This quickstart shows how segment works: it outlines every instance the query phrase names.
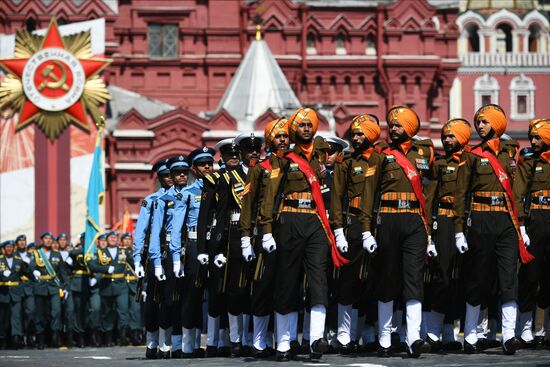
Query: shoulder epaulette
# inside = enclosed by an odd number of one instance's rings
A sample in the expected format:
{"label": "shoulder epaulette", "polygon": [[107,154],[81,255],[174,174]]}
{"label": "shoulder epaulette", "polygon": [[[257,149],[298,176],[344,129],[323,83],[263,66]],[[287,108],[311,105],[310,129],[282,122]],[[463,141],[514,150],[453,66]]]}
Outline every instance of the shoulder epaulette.
{"label": "shoulder epaulette", "polygon": [[519,142],[516,140],[501,140],[501,144],[502,144],[504,148],[504,146],[507,146],[515,148],[519,148]]}
{"label": "shoulder epaulette", "polygon": [[471,146],[467,145],[465,146],[464,146],[463,150],[466,152],[471,152],[472,148]]}
{"label": "shoulder epaulette", "polygon": [[417,140],[413,142],[417,145],[426,146],[432,146],[434,145],[432,140],[430,139],[423,139],[421,140]]}

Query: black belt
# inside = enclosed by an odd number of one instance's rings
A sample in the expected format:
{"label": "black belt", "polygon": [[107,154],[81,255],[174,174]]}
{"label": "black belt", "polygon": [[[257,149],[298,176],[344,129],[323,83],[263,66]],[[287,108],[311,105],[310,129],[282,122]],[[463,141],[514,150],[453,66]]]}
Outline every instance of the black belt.
{"label": "black belt", "polygon": [[358,215],[360,215],[362,211],[361,210],[360,208],[353,207],[349,207],[348,210],[349,214]]}
{"label": "black belt", "polygon": [[409,209],[420,208],[420,203],[416,200],[381,200],[380,205],[381,207],[385,207],[401,209]]}
{"label": "black belt", "polygon": [[541,205],[550,206],[550,197],[546,196],[547,197],[542,196],[538,196],[536,197],[532,197],[531,202],[532,204]]}
{"label": "black belt", "polygon": [[447,209],[452,210],[453,208],[453,203],[445,202],[439,202],[439,208],[443,209]]}
{"label": "black belt", "polygon": [[476,196],[473,197],[473,202],[475,203],[484,204],[492,206],[504,206],[506,202],[504,197],[503,195],[501,196],[490,196],[486,197]]}
{"label": "black belt", "polygon": [[315,209],[316,205],[314,201],[310,199],[286,199],[282,202],[284,206],[288,206],[299,209]]}

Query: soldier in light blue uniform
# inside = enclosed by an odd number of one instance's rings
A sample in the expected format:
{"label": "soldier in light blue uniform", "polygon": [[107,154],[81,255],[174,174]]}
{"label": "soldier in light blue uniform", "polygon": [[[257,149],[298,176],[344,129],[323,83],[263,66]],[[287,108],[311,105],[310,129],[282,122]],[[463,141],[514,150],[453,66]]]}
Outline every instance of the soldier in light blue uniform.
{"label": "soldier in light blue uniform", "polygon": [[171,345],[173,345],[174,358],[181,358],[181,315],[174,312],[174,302],[177,308],[180,303],[178,295],[180,274],[181,262],[179,258],[173,260],[170,255],[169,246],[175,202],[182,199],[182,190],[186,186],[189,167],[186,156],[180,155],[169,159],[167,164],[174,185],[163,195],[156,200],[153,217],[149,251],[150,259],[153,263],[155,277],[159,283],[160,301],[159,324],[159,342],[160,358],[170,358]]}
{"label": "soldier in light blue uniform", "polygon": [[[157,176],[160,187],[157,191],[149,195],[143,200],[136,225],[134,237],[134,259],[135,273],[139,280],[137,292],[143,293],[145,297],[144,305],[146,336],[146,359],[156,359],[159,339],[159,305],[155,300],[155,293],[157,281],[154,275],[154,266],[148,255],[154,207],[156,201],[158,197],[164,195],[173,184],[167,164],[168,159],[161,159],[153,165],[152,170]],[[142,285],[145,280],[146,288]]]}
{"label": "soldier in light blue uniform", "polygon": [[215,149],[204,147],[193,150],[189,157],[192,167],[192,171],[195,178],[194,182],[183,189],[181,200],[177,200],[175,204],[170,242],[170,252],[172,259],[181,259],[180,270],[175,266],[173,270],[175,278],[184,275],[182,282],[183,284],[180,295],[181,308],[175,312],[181,312],[182,338],[182,358],[202,357],[204,353],[195,337],[197,328],[202,328],[202,289],[195,286],[195,282],[198,274],[200,265],[197,259],[198,254],[197,241],[197,225],[203,187],[203,180],[204,176],[213,172],[213,168]]}

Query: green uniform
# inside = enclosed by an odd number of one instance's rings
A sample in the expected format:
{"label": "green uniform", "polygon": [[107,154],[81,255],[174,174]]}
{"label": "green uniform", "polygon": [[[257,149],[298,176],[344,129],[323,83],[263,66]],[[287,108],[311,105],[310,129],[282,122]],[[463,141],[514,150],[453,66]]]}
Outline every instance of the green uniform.
{"label": "green uniform", "polygon": [[[99,285],[99,294],[101,298],[101,329],[105,332],[111,332],[115,327],[115,323],[122,334],[128,326],[128,285],[126,279],[125,280],[127,264],[133,264],[133,259],[131,251],[117,247],[114,256],[111,256],[109,249],[98,249],[96,253],[89,264],[90,269],[94,272],[100,274]],[[114,270],[115,270],[109,273],[109,270]]]}
{"label": "green uniform", "polygon": [[33,271],[38,271],[40,275],[34,286],[34,292],[37,311],[36,334],[42,334],[45,330],[49,319],[49,330],[57,332],[61,331],[62,327],[61,302],[61,294],[60,290],[64,288],[66,279],[65,272],[61,255],[58,251],[50,251],[49,254],[44,251],[47,259],[51,265],[59,282],[58,285],[52,274],[49,274],[43,259],[39,254],[38,250],[34,250],[31,259],[31,267]]}
{"label": "green uniform", "polygon": [[[75,314],[74,297],[73,293],[69,291],[66,297],[61,301],[62,309],[63,331],[68,334],[67,341],[69,348],[72,343],[72,333],[74,329],[75,319]],[[59,251],[62,257],[68,284],[69,285],[73,276],[72,265],[67,264],[67,260],[70,256],[70,251]]]}
{"label": "green uniform", "polygon": [[90,272],[84,260],[84,251],[82,247],[77,249],[73,249],[69,254],[73,262],[72,269],[72,276],[69,282],[69,288],[74,306],[75,311],[74,316],[73,331],[77,333],[84,333],[88,324],[87,318],[90,317],[89,307],[90,291],[89,278],[90,280]]}
{"label": "green uniform", "polygon": [[[21,303],[24,296],[24,289],[21,281],[21,277],[28,274],[28,267],[18,255],[13,256],[9,259],[3,255],[0,255],[0,339],[5,339],[9,334],[13,337],[23,337],[23,328],[21,314]],[[11,324],[11,330],[7,329]]]}
{"label": "green uniform", "polygon": [[131,332],[139,331],[142,329],[141,316],[141,303],[135,301],[135,297],[137,290],[137,278],[132,268],[128,266],[126,269],[126,274],[125,279],[127,284],[128,290],[128,303],[129,315],[128,326]]}
{"label": "green uniform", "polygon": [[[35,332],[36,314],[36,308],[34,294],[34,278],[31,273],[29,276],[23,275],[21,278],[21,287],[23,290],[23,297],[22,301],[23,315],[23,327],[25,332],[27,336],[27,343],[32,342],[32,336]],[[22,252],[17,251],[16,253],[25,263],[30,264],[31,256],[24,251]]]}

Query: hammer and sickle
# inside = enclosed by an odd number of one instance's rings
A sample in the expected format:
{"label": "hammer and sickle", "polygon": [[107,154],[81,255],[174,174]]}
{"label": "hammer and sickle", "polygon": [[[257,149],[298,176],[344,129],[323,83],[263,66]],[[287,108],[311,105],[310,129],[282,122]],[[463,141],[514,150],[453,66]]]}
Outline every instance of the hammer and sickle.
{"label": "hammer and sickle", "polygon": [[[41,73],[45,80],[39,85],[38,90],[41,91],[47,87],[51,89],[56,89],[60,88],[65,91],[69,91],[69,87],[66,83],[67,78],[67,74],[65,69],[62,64],[58,61],[55,60],[51,62],[54,65],[48,65],[43,69]],[[61,77],[59,77],[54,73],[55,65],[60,69],[62,73]]]}

